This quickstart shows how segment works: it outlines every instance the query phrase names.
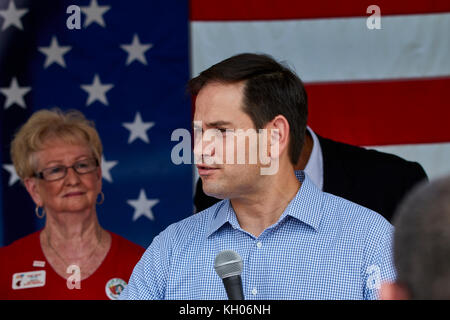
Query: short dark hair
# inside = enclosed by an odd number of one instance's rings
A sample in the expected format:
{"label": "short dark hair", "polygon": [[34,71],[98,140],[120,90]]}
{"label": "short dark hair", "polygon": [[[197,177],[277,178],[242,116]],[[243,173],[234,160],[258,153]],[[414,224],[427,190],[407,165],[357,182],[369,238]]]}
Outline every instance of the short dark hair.
{"label": "short dark hair", "polygon": [[397,271],[397,282],[404,285],[408,289],[412,299],[450,299],[450,175],[428,183],[424,182],[415,188],[401,203],[394,217],[394,261]]}
{"label": "short dark hair", "polygon": [[224,83],[236,83],[244,81],[244,103],[243,110],[252,120],[256,129],[261,129],[270,121],[278,115],[283,115],[288,121],[290,128],[290,137],[288,149],[290,160],[295,166],[300,156],[304,141],[308,111],[307,106],[307,95],[302,82],[299,77],[288,68],[280,64],[268,55],[260,54],[245,53],[233,56],[214,65],[202,72],[196,77],[190,80],[188,84],[188,91],[195,96],[206,85],[213,82]]}

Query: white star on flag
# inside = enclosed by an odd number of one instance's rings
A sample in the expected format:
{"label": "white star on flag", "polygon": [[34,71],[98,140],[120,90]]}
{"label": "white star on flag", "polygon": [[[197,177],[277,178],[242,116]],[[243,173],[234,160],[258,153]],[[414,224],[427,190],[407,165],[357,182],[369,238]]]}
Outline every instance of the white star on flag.
{"label": "white star on flag", "polygon": [[4,107],[4,109],[8,109],[9,107],[15,103],[19,105],[21,107],[25,109],[26,105],[24,99],[24,95],[26,95],[31,89],[31,87],[19,87],[18,83],[17,78],[13,77],[11,81],[10,86],[9,88],[6,87],[0,88],[0,92],[6,96],[6,101]]}
{"label": "white star on flag", "polygon": [[89,6],[81,6],[80,8],[81,10],[86,16],[84,24],[84,28],[87,28],[90,24],[95,22],[96,23],[103,27],[105,27],[105,23],[103,18],[103,14],[107,12],[111,7],[109,6],[98,6],[97,1],[98,0],[91,0],[91,2]]}
{"label": "white star on flag", "polygon": [[141,43],[137,34],[134,34],[133,39],[131,44],[127,45],[126,44],[119,46],[128,53],[128,56],[126,64],[127,65],[131,64],[135,59],[145,65],[147,65],[147,61],[144,54],[146,51],[153,47],[153,44],[149,43],[147,44],[143,44]]}
{"label": "white star on flag", "polygon": [[106,92],[113,88],[115,86],[111,84],[102,84],[98,75],[99,74],[95,74],[92,85],[81,85],[81,88],[86,91],[89,95],[87,101],[86,106],[88,106],[94,102],[98,100],[104,104],[108,106],[108,102],[106,96]]}
{"label": "white star on flag", "polygon": [[109,182],[112,183],[113,181],[110,171],[112,168],[118,164],[118,161],[106,161],[106,160],[102,154],[101,163],[102,173],[102,177]]}
{"label": "white star on flag", "polygon": [[9,178],[8,186],[11,186],[16,183],[16,182],[20,180],[20,179],[15,170],[14,165],[10,164],[4,164],[3,167],[6,171],[8,171],[10,175]]}
{"label": "white star on flag", "polygon": [[53,36],[49,47],[38,47],[39,51],[46,55],[46,59],[45,61],[44,68],[46,68],[53,63],[56,63],[65,68],[66,66],[65,61],[63,57],[64,54],[71,50],[71,46],[59,46],[56,36]]}
{"label": "white star on flag", "polygon": [[127,203],[131,206],[135,208],[135,210],[132,221],[136,221],[140,216],[144,216],[151,220],[155,219],[152,211],[152,207],[159,203],[159,199],[148,199],[147,197],[144,189],[140,190],[139,198],[135,200],[127,200]]}
{"label": "white star on flag", "polygon": [[23,30],[23,26],[21,20],[22,16],[26,14],[29,10],[27,9],[17,9],[13,0],[9,2],[8,8],[5,10],[0,10],[0,15],[4,20],[2,28],[2,31],[6,30],[8,27],[13,26],[17,27],[18,29]]}
{"label": "white star on flag", "polygon": [[154,126],[155,122],[143,122],[143,121],[139,112],[137,112],[133,123],[123,123],[122,125],[129,130],[130,130],[130,136],[129,134],[128,144],[131,144],[135,139],[139,138],[145,142],[145,143],[149,143],[149,139],[147,135],[146,131]]}

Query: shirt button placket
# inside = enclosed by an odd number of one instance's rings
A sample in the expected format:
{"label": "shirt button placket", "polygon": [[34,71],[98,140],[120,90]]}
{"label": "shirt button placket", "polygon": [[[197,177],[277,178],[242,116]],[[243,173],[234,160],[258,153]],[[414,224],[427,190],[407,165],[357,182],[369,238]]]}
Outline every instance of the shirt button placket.
{"label": "shirt button placket", "polygon": [[[256,287],[253,287],[252,291],[251,289],[251,294],[254,296],[256,296],[258,292]],[[261,241],[257,241],[256,244],[257,250],[261,249],[262,247],[262,243]]]}

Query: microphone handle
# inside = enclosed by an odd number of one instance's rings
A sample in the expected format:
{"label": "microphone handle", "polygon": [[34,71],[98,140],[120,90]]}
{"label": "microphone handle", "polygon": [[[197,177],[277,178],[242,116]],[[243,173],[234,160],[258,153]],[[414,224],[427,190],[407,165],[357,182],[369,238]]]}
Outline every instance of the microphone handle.
{"label": "microphone handle", "polygon": [[233,276],[222,279],[226,290],[227,294],[229,300],[244,300],[244,296],[243,291],[241,276],[239,275],[235,275],[237,276]]}

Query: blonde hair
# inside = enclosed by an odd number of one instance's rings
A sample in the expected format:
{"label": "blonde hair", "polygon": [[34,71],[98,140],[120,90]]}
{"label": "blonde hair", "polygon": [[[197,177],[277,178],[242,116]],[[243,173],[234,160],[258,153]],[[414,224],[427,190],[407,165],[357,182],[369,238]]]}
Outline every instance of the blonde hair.
{"label": "blonde hair", "polygon": [[93,122],[86,119],[84,115],[79,111],[75,110],[69,110],[65,112],[57,108],[50,110],[45,109],[35,112],[19,130],[16,134],[11,145],[11,156],[13,164],[18,175],[23,182],[25,178],[34,176],[37,166],[37,162],[35,158],[35,153],[43,149],[47,141],[52,139],[56,139],[68,144],[73,144],[86,143],[92,150],[93,154],[100,164],[102,152],[102,146],[100,138]]}

